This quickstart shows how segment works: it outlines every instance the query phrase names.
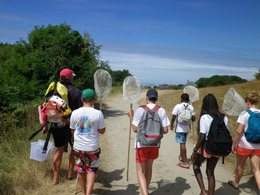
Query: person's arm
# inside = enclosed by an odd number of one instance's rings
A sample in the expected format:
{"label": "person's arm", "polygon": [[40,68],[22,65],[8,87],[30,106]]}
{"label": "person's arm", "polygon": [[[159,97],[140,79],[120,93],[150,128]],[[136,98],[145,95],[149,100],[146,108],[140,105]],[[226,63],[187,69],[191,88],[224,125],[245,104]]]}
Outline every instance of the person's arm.
{"label": "person's arm", "polygon": [[196,159],[197,151],[202,145],[205,139],[206,135],[207,134],[201,133],[200,132],[198,140],[193,150],[193,153],[191,157],[191,161],[194,163]]}
{"label": "person's arm", "polygon": [[101,128],[103,129],[98,129],[98,131],[100,134],[104,134],[106,129],[107,128]]}
{"label": "person's arm", "polygon": [[236,150],[237,143],[239,139],[240,139],[242,135],[244,130],[244,125],[240,123],[239,124],[235,133],[234,139],[233,140],[232,149],[232,153],[235,154]]}
{"label": "person's arm", "polygon": [[48,133],[48,125],[47,124],[43,126],[45,127],[42,128],[42,134],[44,135]]}
{"label": "person's arm", "polygon": [[133,110],[129,110],[128,112],[128,116],[129,116],[132,127],[133,130],[136,134],[137,132],[137,126],[136,126],[132,124],[133,120],[133,114],[134,114]]}
{"label": "person's arm", "polygon": [[74,135],[75,129],[71,129],[71,134]]}
{"label": "person's arm", "polygon": [[170,128],[172,130],[173,130],[174,120],[175,122],[176,116],[177,115],[172,115],[171,123]]}
{"label": "person's arm", "polygon": [[163,128],[163,134],[167,134],[168,132],[168,126],[164,127]]}

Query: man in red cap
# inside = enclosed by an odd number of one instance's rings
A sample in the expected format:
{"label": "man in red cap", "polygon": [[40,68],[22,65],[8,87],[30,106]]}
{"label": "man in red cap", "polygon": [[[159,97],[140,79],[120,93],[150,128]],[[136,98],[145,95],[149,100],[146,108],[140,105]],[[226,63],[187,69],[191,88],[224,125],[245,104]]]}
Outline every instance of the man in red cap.
{"label": "man in red cap", "polygon": [[[53,136],[56,149],[53,159],[53,171],[54,173],[53,184],[58,184],[59,182],[59,172],[62,160],[62,158],[64,151],[67,152],[67,146],[69,142],[71,146],[71,148],[73,148],[72,141],[72,136],[70,128],[68,125],[63,126],[65,127],[59,128],[50,128],[50,130]],[[83,106],[81,99],[81,91],[73,86],[74,79],[75,75],[72,70],[65,68],[67,69],[63,69],[60,73],[60,83],[67,87],[68,92],[68,96],[69,106],[70,107],[72,111],[79,108]],[[68,179],[72,179],[76,177],[76,173],[74,173],[75,162],[74,157],[73,150],[71,150],[69,161],[69,167],[68,176],[67,174]],[[44,135],[48,131],[48,127],[46,125],[43,129],[43,131]]]}

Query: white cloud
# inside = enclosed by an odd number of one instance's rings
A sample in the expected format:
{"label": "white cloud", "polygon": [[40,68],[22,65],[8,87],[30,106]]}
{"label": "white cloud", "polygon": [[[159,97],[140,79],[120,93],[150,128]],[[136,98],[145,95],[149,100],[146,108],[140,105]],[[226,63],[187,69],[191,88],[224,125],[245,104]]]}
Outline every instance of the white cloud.
{"label": "white cloud", "polygon": [[108,60],[110,65],[113,70],[118,70],[127,69],[143,83],[162,84],[162,83],[175,84],[185,84],[187,80],[195,81],[202,77],[209,77],[213,75],[236,75],[249,80],[253,78],[253,74],[257,72],[257,68],[240,67],[219,65],[220,64],[210,64],[194,62],[186,60],[182,60],[178,59],[154,56],[145,54],[123,53],[116,52],[102,51],[101,54],[102,60]]}

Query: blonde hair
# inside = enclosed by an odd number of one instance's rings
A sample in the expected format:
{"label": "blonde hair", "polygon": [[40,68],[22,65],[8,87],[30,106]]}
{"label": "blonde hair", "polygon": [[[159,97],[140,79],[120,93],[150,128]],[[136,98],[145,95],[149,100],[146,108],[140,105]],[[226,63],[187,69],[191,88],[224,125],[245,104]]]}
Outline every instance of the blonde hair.
{"label": "blonde hair", "polygon": [[251,91],[245,99],[246,102],[249,102],[253,105],[257,105],[258,103],[260,98],[259,95],[258,91],[252,90],[254,91]]}

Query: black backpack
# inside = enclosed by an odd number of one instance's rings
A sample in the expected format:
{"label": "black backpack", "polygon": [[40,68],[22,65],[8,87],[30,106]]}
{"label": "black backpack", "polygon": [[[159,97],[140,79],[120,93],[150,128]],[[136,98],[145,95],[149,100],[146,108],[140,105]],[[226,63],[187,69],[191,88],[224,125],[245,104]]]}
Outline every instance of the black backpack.
{"label": "black backpack", "polygon": [[226,126],[224,120],[225,115],[221,113],[217,116],[210,114],[209,115],[213,118],[208,135],[207,140],[205,140],[204,144],[205,150],[208,154],[212,155],[221,156],[226,156],[230,154],[232,149],[232,138],[229,131]]}

